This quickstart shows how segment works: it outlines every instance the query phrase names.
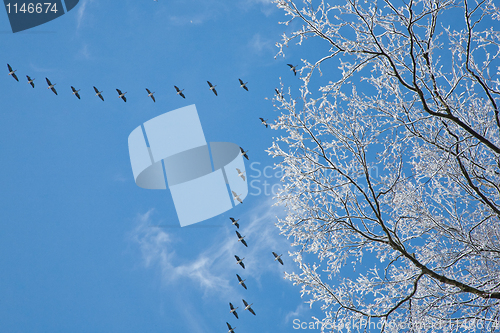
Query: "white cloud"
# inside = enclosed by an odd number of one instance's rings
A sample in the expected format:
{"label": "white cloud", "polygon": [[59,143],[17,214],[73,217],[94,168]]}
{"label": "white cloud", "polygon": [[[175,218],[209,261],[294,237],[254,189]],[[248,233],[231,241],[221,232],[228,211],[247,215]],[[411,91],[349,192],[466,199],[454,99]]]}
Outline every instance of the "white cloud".
{"label": "white cloud", "polygon": [[[238,240],[233,227],[228,219],[228,228],[220,228],[221,232],[209,244],[205,249],[201,248],[199,253],[192,259],[175,251],[176,245],[181,246],[182,241],[176,232],[167,232],[162,228],[154,227],[153,218],[154,213],[153,209],[137,217],[137,226],[131,234],[131,240],[138,245],[141,253],[143,265],[147,267],[156,267],[160,269],[163,283],[168,284],[185,283],[188,279],[192,285],[201,289],[205,294],[216,295],[220,297],[226,297],[240,290],[234,274],[238,273],[247,279],[251,278],[259,283],[260,278],[263,273],[271,271],[282,276],[284,267],[274,260],[272,251],[283,253],[289,248],[288,242],[282,237],[278,236],[278,231],[274,225],[277,213],[281,212],[280,208],[271,207],[271,200],[267,198],[264,203],[240,219],[240,232],[248,243],[248,248],[244,247]],[[236,263],[235,254],[243,258],[246,267],[244,271]],[[288,270],[293,260],[288,260]],[[283,258],[286,262],[288,257],[284,255]],[[250,280],[246,283],[256,283]]]}
{"label": "white cloud", "polygon": [[295,320],[294,319],[303,317],[304,312],[308,311],[310,308],[311,307],[307,306],[303,303],[299,304],[295,310],[296,311],[291,311],[288,313],[286,315],[284,319],[284,323],[287,324],[291,321]]}
{"label": "white cloud", "polygon": [[79,29],[84,19],[86,7],[88,2],[92,0],[83,0],[79,2],[79,4],[77,14],[77,30]]}
{"label": "white cloud", "polygon": [[275,51],[273,42],[269,39],[262,38],[260,34],[256,32],[248,43],[248,47],[253,51],[256,53],[260,54],[264,51],[268,51],[273,52]]}

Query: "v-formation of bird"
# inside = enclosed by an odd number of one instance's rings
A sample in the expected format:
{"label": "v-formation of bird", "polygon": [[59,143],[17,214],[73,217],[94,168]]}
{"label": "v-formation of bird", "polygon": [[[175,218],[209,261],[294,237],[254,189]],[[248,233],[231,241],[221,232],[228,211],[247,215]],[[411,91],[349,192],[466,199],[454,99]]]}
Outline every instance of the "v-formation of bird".
{"label": "v-formation of bird", "polygon": [[[19,82],[18,76],[14,73],[18,70],[13,70],[10,64],[7,64],[9,72],[8,75],[12,76],[15,80]],[[57,84],[52,84],[50,80],[46,77],[46,81],[48,85],[47,89],[51,89],[57,96],[57,92],[54,86]],[[175,91],[176,89],[176,94],[180,96],[185,99],[186,98],[183,92],[186,89],[181,89],[174,85]],[[208,81],[207,81],[210,90],[217,96],[219,96],[215,88],[217,86]],[[121,98],[125,103],[127,100],[125,96],[126,92],[122,93],[120,89],[116,89],[118,94],[118,98]],[[104,102],[104,98],[102,94],[103,91],[99,91],[94,85],[95,96],[98,96]],[[81,95],[78,92],[82,89],[77,89],[71,86],[72,92],[79,100]],[[239,78],[240,87],[248,91],[248,87],[246,86],[248,82],[244,82]],[[34,80],[28,75],[26,75],[28,82],[33,88],[35,87]],[[155,103],[155,97],[153,96],[155,92],[151,92],[147,87],[146,90],[148,95]],[[296,67],[291,64],[287,64],[293,72],[296,77],[297,72]],[[274,88],[279,100],[283,99],[282,93],[276,88]],[[267,119],[259,118],[262,124],[268,129]],[[248,159],[247,155],[241,154],[243,155]],[[243,149],[241,153],[244,153]]]}
{"label": "v-formation of bird", "polygon": [[[249,304],[245,299],[241,299],[244,305],[244,310],[247,310],[254,315],[256,315],[255,311],[251,307],[253,303]],[[240,319],[236,310],[240,308],[235,306],[229,301],[230,312],[238,319]],[[241,242],[246,248],[248,245],[244,239],[245,237],[240,234],[238,230],[235,230],[236,234],[239,242]],[[242,286],[246,291],[247,289],[246,283],[243,283],[247,280],[241,278],[239,274],[235,274],[238,280],[238,284]],[[245,268],[243,261],[246,258],[240,258],[238,255],[234,255],[237,264],[239,264],[244,270]],[[283,262],[281,258],[282,255],[279,255],[273,251],[272,253],[276,260],[283,266]],[[238,221],[241,219],[236,219],[232,217],[229,217],[233,225],[235,225],[237,229],[239,229],[239,225]],[[232,327],[227,321],[226,323],[229,330],[228,333],[233,332],[236,327]],[[237,168],[237,170],[240,175],[241,171]]]}
{"label": "v-formation of bird", "polygon": [[[9,72],[8,75],[12,76],[15,80],[19,82],[18,76],[14,73],[18,70],[13,70],[10,64],[7,64]],[[54,87],[56,83],[52,84],[48,78],[46,78],[48,89],[51,89],[57,96],[57,92]],[[183,99],[187,97],[183,94],[184,89],[181,89],[174,85],[175,90],[177,95],[181,96]],[[214,85],[209,81],[207,81],[210,90],[217,96],[218,96],[217,90],[214,88],[218,85]],[[126,99],[125,95],[127,92],[122,93],[121,89],[116,89],[119,98],[121,98],[126,103]],[[99,98],[104,102],[104,98],[101,91],[100,91],[93,85],[94,90]],[[151,92],[147,87],[146,89],[147,93],[150,98],[155,102],[155,97],[153,96],[155,92]],[[79,90],[71,86],[72,91],[75,96],[80,99]],[[34,88],[34,79],[27,75],[26,76],[29,84]],[[242,79],[238,79],[241,87],[248,91],[246,85],[248,82],[243,83]]]}

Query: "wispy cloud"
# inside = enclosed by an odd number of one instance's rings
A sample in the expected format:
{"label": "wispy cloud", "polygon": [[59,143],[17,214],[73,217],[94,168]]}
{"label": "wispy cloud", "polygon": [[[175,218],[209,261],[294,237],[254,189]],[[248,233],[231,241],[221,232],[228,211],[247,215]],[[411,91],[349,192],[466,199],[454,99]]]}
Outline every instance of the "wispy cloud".
{"label": "wispy cloud", "polygon": [[290,311],[289,314],[288,312],[284,318],[284,324],[288,324],[289,322],[294,320],[294,319],[303,317],[303,314],[311,308],[303,303],[300,304],[299,304],[295,310],[296,311]]}
{"label": "wispy cloud", "polygon": [[89,59],[91,55],[90,56],[89,45],[86,43],[84,43],[78,52],[77,56],[80,58]]}
{"label": "wispy cloud", "polygon": [[[258,284],[262,274],[270,271],[281,275],[284,267],[275,262],[271,251],[281,251],[285,253],[289,246],[285,238],[279,236],[274,223],[277,215],[282,209],[275,207],[271,207],[271,200],[265,200],[264,208],[258,207],[247,213],[240,221],[240,233],[245,236],[248,243],[248,248],[244,247],[238,240],[232,227],[222,229],[218,236],[214,237],[206,248],[201,250],[193,259],[176,252],[176,245],[180,245],[181,241],[175,232],[167,232],[161,228],[150,227],[155,224],[153,220],[154,209],[138,216],[136,229],[131,233],[131,240],[139,246],[144,267],[158,267],[161,272],[162,279],[165,284],[173,284],[189,280],[192,285],[198,287],[206,294],[216,295],[223,297],[234,294],[237,284],[231,283],[235,278],[235,274],[242,272],[234,257],[235,253],[244,259],[246,269],[244,273],[245,277],[256,279]],[[288,260],[289,265],[293,262]],[[284,260],[288,258],[285,254]]]}
{"label": "wispy cloud", "polygon": [[260,54],[266,51],[274,52],[274,46],[273,42],[269,39],[263,38],[259,33],[255,33],[252,37],[248,43],[248,47],[254,52]]}
{"label": "wispy cloud", "polygon": [[87,3],[93,0],[83,0],[79,2],[79,3],[77,15],[77,30],[80,29],[82,23],[84,19],[87,6]]}

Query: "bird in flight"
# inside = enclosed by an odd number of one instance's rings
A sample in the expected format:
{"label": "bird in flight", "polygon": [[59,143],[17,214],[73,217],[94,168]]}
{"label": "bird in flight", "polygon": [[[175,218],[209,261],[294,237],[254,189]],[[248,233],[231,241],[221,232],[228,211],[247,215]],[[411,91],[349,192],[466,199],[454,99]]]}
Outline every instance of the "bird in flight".
{"label": "bird in flight", "polygon": [[236,168],[236,169],[238,173],[238,177],[239,175],[245,182],[245,178],[244,174],[246,171],[241,172],[239,168]]}
{"label": "bird in flight", "polygon": [[243,245],[245,245],[247,248],[248,246],[245,240],[243,239],[247,236],[243,236],[243,238],[240,233],[237,230],[236,232],[238,239],[238,241],[241,241]]}
{"label": "bird in flight", "polygon": [[185,98],[185,95],[181,92],[185,90],[184,89],[180,90],[177,86],[174,85],[175,90],[176,88],[177,94],[178,95],[179,95],[184,98]]}
{"label": "bird in flight", "polygon": [[120,89],[116,89],[116,91],[117,91],[119,95],[118,97],[123,99],[124,101],[125,103],[126,101],[126,99],[125,94],[128,92],[122,93]]}
{"label": "bird in flight", "polygon": [[232,326],[227,322],[226,323],[229,330],[228,333],[234,333],[234,329],[237,327],[232,328],[234,327],[230,327]]}
{"label": "bird in flight", "polygon": [[34,85],[35,86],[33,81],[36,79],[31,79],[30,76],[26,75],[29,85],[30,83],[31,85],[34,89]]}
{"label": "bird in flight", "polygon": [[241,195],[237,195],[233,190],[232,192],[233,196],[235,200],[236,200],[242,204],[243,202],[241,198],[239,196]]}
{"label": "bird in flight", "polygon": [[260,119],[262,124],[265,125],[266,128],[268,128],[267,119],[265,121],[264,119],[260,117],[259,119]]}
{"label": "bird in flight", "polygon": [[102,95],[102,91],[99,91],[94,85],[93,87],[96,93],[95,96],[99,96],[99,97],[103,102],[104,100],[104,99]]}
{"label": "bird in flight", "polygon": [[292,72],[293,70],[295,77],[297,73],[296,69],[296,66],[295,66],[291,64],[287,64],[290,68],[290,69]]}
{"label": "bird in flight", "polygon": [[233,225],[235,225],[239,230],[239,224],[237,223],[239,220],[240,219],[236,220],[232,217],[230,217],[230,221],[231,220]]}
{"label": "bird in flight", "polygon": [[148,97],[151,97],[153,101],[154,103],[155,101],[155,99],[153,95],[155,92],[151,92],[147,87],[146,90],[148,93]]}
{"label": "bird in flight", "polygon": [[281,257],[283,255],[278,255],[274,252],[272,252],[275,258],[274,260],[276,261],[277,259],[278,261],[281,265],[284,265],[282,260]]}
{"label": "bird in flight", "polygon": [[237,277],[240,285],[242,285],[246,290],[247,288],[245,284],[244,281],[245,281],[247,280],[243,280],[237,273],[236,275]]}
{"label": "bird in flight", "polygon": [[11,64],[7,64],[9,72],[8,75],[10,75],[15,79],[17,80],[15,81],[19,81],[15,73],[18,70],[13,70],[11,66],[9,65]]}
{"label": "bird in flight", "polygon": [[248,151],[249,150],[245,151],[242,147],[240,147],[241,155],[243,155],[248,161],[249,159],[247,154],[246,154]]}
{"label": "bird in flight", "polygon": [[247,91],[248,91],[248,87],[247,89],[246,84],[249,82],[242,83],[244,82],[240,79],[238,79],[240,83],[240,87],[241,87]]}
{"label": "bird in flight", "polygon": [[256,315],[252,308],[251,309],[251,305],[253,305],[253,302],[252,304],[248,304],[243,298],[242,300],[245,306],[245,309],[243,310],[248,310],[254,315]]}
{"label": "bird in flight", "polygon": [[245,268],[245,266],[243,262],[244,261],[242,260],[246,258],[242,258],[241,259],[236,255],[235,254],[236,261],[237,259],[237,264],[239,264],[244,270]]}
{"label": "bird in flight", "polygon": [[231,304],[233,303],[229,303],[230,307],[230,313],[232,313],[238,320],[238,315],[236,311],[237,308],[238,310],[238,307],[234,308],[235,307]]}
{"label": "bird in flight", "polygon": [[209,86],[211,91],[213,91],[216,96],[217,96],[217,91],[215,89],[216,85],[212,85],[210,81],[207,81],[207,82]]}
{"label": "bird in flight", "polygon": [[76,90],[72,85],[71,88],[73,92],[72,94],[74,94],[79,100],[80,98],[80,96],[78,92],[80,91],[80,89]]}
{"label": "bird in flight", "polygon": [[46,78],[46,81],[48,85],[48,88],[46,89],[51,89],[57,96],[57,92],[54,87],[55,85],[56,84],[52,84],[48,78]]}

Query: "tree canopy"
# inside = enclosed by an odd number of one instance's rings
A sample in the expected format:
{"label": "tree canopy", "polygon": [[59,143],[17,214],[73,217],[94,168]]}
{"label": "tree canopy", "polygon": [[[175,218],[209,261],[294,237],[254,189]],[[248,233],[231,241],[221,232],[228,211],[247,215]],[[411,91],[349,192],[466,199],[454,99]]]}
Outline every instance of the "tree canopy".
{"label": "tree canopy", "polygon": [[[343,4],[306,0],[301,4],[291,0],[276,0],[276,4],[290,19],[284,23],[293,30],[284,34],[278,55],[284,55],[287,47],[294,43],[316,58],[312,61],[303,59],[297,71],[303,83],[298,94],[282,86],[273,104],[282,113],[272,127],[282,133],[268,150],[283,171],[283,187],[276,198],[287,207],[287,217],[276,224],[298,249],[293,254],[300,268],[299,273],[288,273],[287,278],[301,286],[310,303],[320,302],[325,315],[320,321],[354,332],[353,321],[376,320],[381,323],[376,329],[387,332],[414,331],[449,331],[478,325],[492,331],[500,327],[500,33],[500,9],[491,1],[446,0],[364,1],[344,0]],[[324,44],[326,52],[306,50],[312,39]]]}

